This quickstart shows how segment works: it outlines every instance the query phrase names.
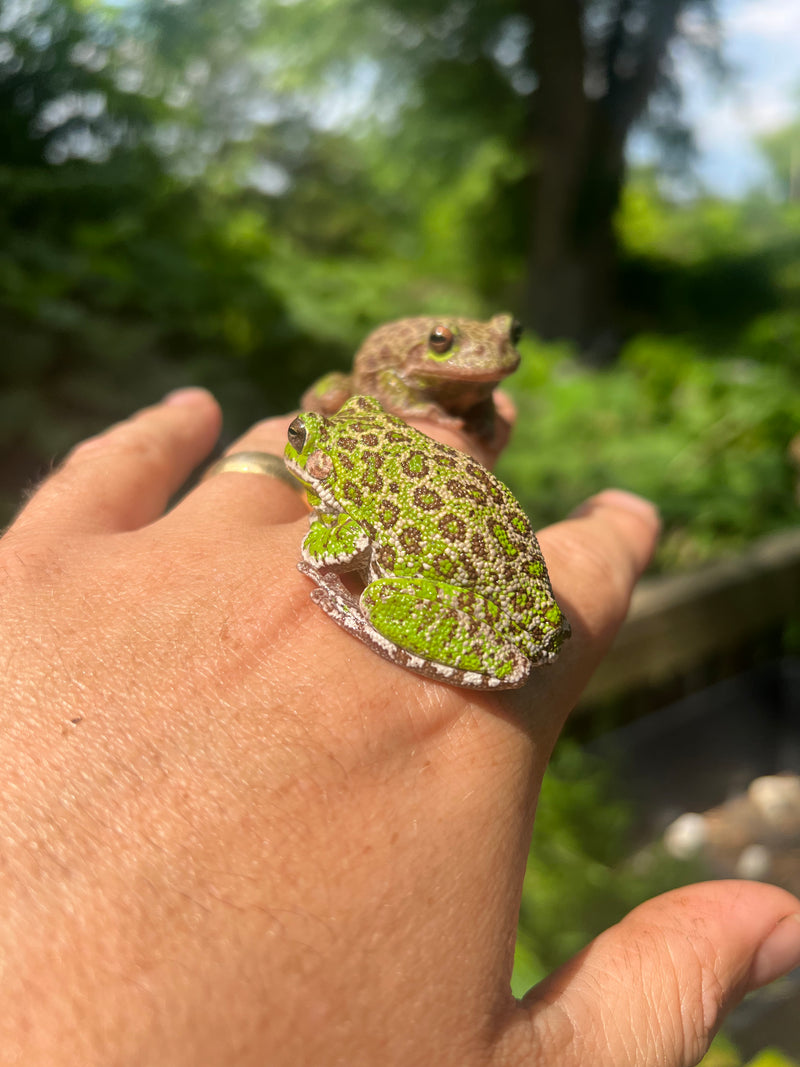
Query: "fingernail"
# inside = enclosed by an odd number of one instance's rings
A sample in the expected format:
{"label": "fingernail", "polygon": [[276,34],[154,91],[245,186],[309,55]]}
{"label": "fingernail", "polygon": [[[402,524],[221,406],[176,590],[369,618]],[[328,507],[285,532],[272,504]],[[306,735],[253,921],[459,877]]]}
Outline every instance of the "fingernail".
{"label": "fingernail", "polygon": [[207,401],[211,394],[205,389],[201,387],[191,386],[176,389],[166,394],[163,399],[162,403],[169,405],[193,404],[198,402],[201,398]]}
{"label": "fingernail", "polygon": [[749,977],[749,988],[754,989],[764,985],[787,973],[800,965],[800,914],[794,913],[780,920],[758,949],[754,958]]}

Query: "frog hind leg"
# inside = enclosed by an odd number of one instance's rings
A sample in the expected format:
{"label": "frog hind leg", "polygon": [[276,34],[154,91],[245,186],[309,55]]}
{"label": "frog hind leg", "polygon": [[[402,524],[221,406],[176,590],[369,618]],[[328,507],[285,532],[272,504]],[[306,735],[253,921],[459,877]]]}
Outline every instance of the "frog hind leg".
{"label": "frog hind leg", "polygon": [[375,579],[365,590],[360,599],[362,611],[379,634],[402,654],[422,660],[423,666],[411,668],[460,686],[481,689],[499,689],[518,688],[526,682],[532,661],[504,630],[504,619],[496,605],[472,591],[451,586],[437,579],[392,577]]}
{"label": "frog hind leg", "polygon": [[378,579],[372,582],[359,598],[348,591],[338,574],[313,568],[307,564],[298,564],[298,569],[318,584],[311,598],[341,626],[385,659],[423,675],[471,689],[507,689],[520,687],[527,679],[532,664],[514,643],[498,634],[490,619],[493,607],[484,602],[487,618],[477,618],[457,607],[456,603],[462,593],[425,579]]}
{"label": "frog hind leg", "polygon": [[420,657],[410,656],[401,649],[396,649],[370,622],[361,609],[359,598],[348,590],[338,573],[330,570],[321,570],[306,563],[297,563],[298,570],[313,580],[318,586],[311,592],[311,599],[325,611],[336,623],[384,658],[423,673],[433,673],[425,669],[425,661]]}
{"label": "frog hind leg", "polygon": [[[316,582],[318,587],[311,594],[311,599],[336,622],[389,662],[432,678],[468,689],[515,689],[526,683],[531,661],[510,641],[500,638],[488,622],[465,616],[456,620],[464,628],[470,627],[470,651],[461,657],[450,655],[447,664],[431,657],[430,652],[416,652],[412,647],[403,647],[398,638],[400,629],[416,631],[417,637],[408,644],[426,643],[430,638],[451,638],[451,618],[439,619],[437,635],[431,631],[432,616],[438,616],[438,611],[419,607],[419,581],[426,583],[426,591],[435,584],[422,579],[406,578],[383,578],[371,583],[359,598],[348,590],[337,573],[330,571],[320,571],[306,563],[298,563],[298,570]],[[403,626],[390,620],[397,610],[401,611]],[[371,615],[377,616],[378,626],[372,621]],[[480,649],[480,663],[475,650]]]}
{"label": "frog hind leg", "polygon": [[[337,572],[330,570],[321,570],[314,566],[305,562],[297,562],[297,569],[316,583],[318,588],[311,592],[311,599],[321,606],[345,628],[355,632],[356,628],[355,622],[359,617],[363,618],[358,597],[350,592]],[[353,620],[352,625],[345,620],[352,616]],[[334,612],[342,613],[341,619]]]}

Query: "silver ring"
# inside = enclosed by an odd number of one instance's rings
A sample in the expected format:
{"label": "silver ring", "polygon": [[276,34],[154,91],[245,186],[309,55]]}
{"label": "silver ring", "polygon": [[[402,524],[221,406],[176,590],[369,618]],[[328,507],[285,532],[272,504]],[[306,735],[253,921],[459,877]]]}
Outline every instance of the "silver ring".
{"label": "silver ring", "polygon": [[305,491],[301,485],[286,468],[282,457],[275,454],[258,451],[244,451],[226,455],[222,457],[210,466],[203,476],[203,481],[218,474],[230,472],[251,473],[276,477],[283,481],[293,489],[299,492]]}

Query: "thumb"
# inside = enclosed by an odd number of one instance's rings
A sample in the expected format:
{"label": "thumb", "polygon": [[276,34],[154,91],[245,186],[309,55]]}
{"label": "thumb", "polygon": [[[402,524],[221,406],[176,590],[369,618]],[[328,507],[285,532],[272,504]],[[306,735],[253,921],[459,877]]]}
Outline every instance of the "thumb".
{"label": "thumb", "polygon": [[529,993],[522,1005],[527,1009],[526,1032],[516,1032],[521,1042],[519,1062],[577,1067],[589,1064],[604,1067],[691,1067],[703,1056],[725,1015],[746,993],[769,982],[800,964],[800,901],[781,888],[752,882],[731,881],[702,883],[666,893],[638,907]]}

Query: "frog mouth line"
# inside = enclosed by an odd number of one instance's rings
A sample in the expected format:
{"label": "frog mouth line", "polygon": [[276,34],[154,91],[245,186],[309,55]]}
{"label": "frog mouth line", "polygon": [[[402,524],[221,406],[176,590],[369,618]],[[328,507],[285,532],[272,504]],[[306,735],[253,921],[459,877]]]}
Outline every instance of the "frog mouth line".
{"label": "frog mouth line", "polygon": [[304,470],[295,459],[285,456],[284,463],[287,469],[304,489],[312,489],[311,485],[304,475]]}
{"label": "frog mouth line", "polygon": [[285,455],[284,462],[288,470],[296,479],[303,490],[318,497],[332,510],[338,513],[344,511],[344,507],[338,502],[329,487],[320,482],[314,482],[306,476],[305,470],[296,459]]}
{"label": "frog mouth line", "polygon": [[[520,359],[506,367],[489,370],[479,370],[473,371],[468,368],[459,368],[459,375],[457,384],[462,384],[466,381],[477,383],[495,383],[516,371],[520,363]],[[420,378],[426,378],[438,381],[442,379],[452,380],[453,376],[452,367],[448,369],[446,364],[426,366],[420,374]]]}

